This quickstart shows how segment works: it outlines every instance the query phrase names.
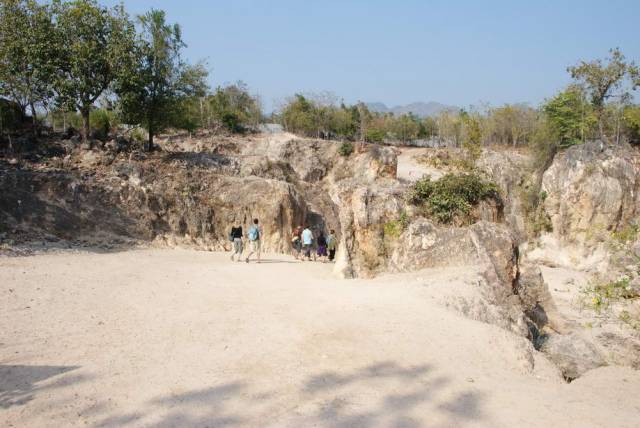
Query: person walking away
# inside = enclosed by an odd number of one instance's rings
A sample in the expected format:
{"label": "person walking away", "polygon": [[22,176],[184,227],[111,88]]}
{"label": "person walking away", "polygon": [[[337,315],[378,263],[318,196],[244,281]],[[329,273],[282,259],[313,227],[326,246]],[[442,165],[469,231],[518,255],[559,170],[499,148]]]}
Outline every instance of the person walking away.
{"label": "person walking away", "polygon": [[313,241],[313,234],[309,227],[310,226],[306,226],[301,235],[304,255],[303,256],[303,260],[305,256],[310,262],[311,256]]}
{"label": "person walking away", "polygon": [[233,247],[232,250],[233,252],[231,256],[231,261],[234,261],[234,256],[238,255],[237,256],[237,261],[239,262],[241,261],[241,257],[243,250],[243,233],[242,226],[236,221],[236,225],[231,228],[230,236],[229,237],[232,242]]}
{"label": "person walking away", "polygon": [[302,226],[299,226],[294,229],[292,237],[292,244],[294,257],[296,260],[301,259],[302,243],[302,233],[303,229]]}
{"label": "person walking away", "polygon": [[336,243],[335,230],[332,229],[326,239],[327,242],[328,258],[329,261],[333,261],[335,259],[336,247]]}
{"label": "person walking away", "polygon": [[250,252],[246,258],[246,263],[249,263],[250,258],[254,253],[257,254],[257,263],[260,263],[261,253],[261,238],[262,232],[259,226],[259,220],[254,218],[253,224],[250,228],[247,235],[249,242],[250,248]]}
{"label": "person walking away", "polygon": [[321,259],[323,263],[326,263],[327,257],[327,241],[322,231],[320,231],[317,240],[317,256]]}

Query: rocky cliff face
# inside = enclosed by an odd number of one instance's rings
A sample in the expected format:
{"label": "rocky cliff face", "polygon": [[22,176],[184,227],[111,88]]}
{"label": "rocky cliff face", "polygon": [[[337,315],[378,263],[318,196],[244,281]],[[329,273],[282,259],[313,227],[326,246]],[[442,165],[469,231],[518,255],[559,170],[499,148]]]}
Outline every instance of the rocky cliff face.
{"label": "rocky cliff face", "polygon": [[543,176],[542,191],[546,193],[545,208],[552,221],[554,237],[563,243],[587,246],[600,230],[612,232],[620,229],[636,219],[640,213],[640,157],[637,152],[629,146],[610,146],[595,142],[572,147],[557,156],[553,163]]}
{"label": "rocky cliff face", "polygon": [[560,248],[564,250],[564,257],[553,257],[565,265],[598,266],[602,268],[606,267],[608,252],[606,242],[611,235],[626,228],[637,220],[640,213],[640,156],[637,151],[629,146],[610,146],[594,142],[570,148],[558,155],[551,166],[543,175],[542,190],[546,195],[544,207],[551,220],[553,231],[545,238],[549,249]]}
{"label": "rocky cliff face", "polygon": [[[368,187],[369,200],[391,194],[385,185],[378,185],[378,180],[389,181],[395,177],[396,157],[390,148],[368,147],[347,160],[337,154],[338,143],[282,138],[278,139],[215,139],[198,143],[197,147],[165,141],[161,144],[178,150],[146,154],[124,150],[116,145],[107,145],[107,150],[83,150],[65,142],[56,148],[60,154],[40,162],[23,162],[18,165],[1,164],[0,185],[0,232],[7,238],[22,240],[76,240],[99,243],[135,240],[172,245],[192,246],[212,250],[222,250],[228,247],[227,234],[232,223],[238,221],[247,227],[253,218],[260,219],[264,232],[263,244],[265,251],[289,252],[292,229],[301,224],[340,230],[342,213],[338,204],[353,205],[358,212],[359,192]],[[360,231],[363,222],[385,222],[366,213],[366,219],[355,216],[356,225],[344,225],[345,235],[355,237],[341,239],[345,251],[354,253],[344,271],[353,275],[368,273],[356,250],[365,240]]]}

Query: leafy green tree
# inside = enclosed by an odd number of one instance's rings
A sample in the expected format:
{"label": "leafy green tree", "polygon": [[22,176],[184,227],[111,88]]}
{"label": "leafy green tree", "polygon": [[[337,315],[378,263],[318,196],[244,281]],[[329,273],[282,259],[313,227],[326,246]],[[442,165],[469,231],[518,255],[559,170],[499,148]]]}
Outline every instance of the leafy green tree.
{"label": "leafy green tree", "polygon": [[627,106],[624,110],[623,115],[623,121],[626,135],[629,142],[635,145],[640,144],[640,106],[636,105],[631,106]]}
{"label": "leafy green tree", "polygon": [[333,110],[331,120],[333,132],[339,137],[344,140],[354,140],[358,131],[359,113],[356,106],[348,107],[342,102],[341,107]]}
{"label": "leafy green tree", "polygon": [[111,9],[100,6],[93,0],[77,0],[58,4],[56,14],[57,26],[64,48],[61,52],[55,88],[59,104],[68,110],[79,111],[83,120],[82,141],[87,142],[90,132],[90,112],[98,98],[112,85],[117,74],[129,68],[134,47],[135,28],[121,5]]}
{"label": "leafy green tree", "polygon": [[370,127],[372,128],[368,128],[366,132],[366,136],[365,140],[370,143],[375,143],[379,144],[384,142],[384,139],[386,135],[385,131],[382,129],[374,127]]}
{"label": "leafy green tree", "polygon": [[259,99],[251,95],[247,85],[243,82],[239,81],[237,83],[217,88],[214,94],[210,95],[206,100],[207,114],[206,118],[207,126],[211,126],[211,120],[232,132],[243,132],[249,127],[257,128],[262,116],[261,108]]}
{"label": "leafy green tree", "polygon": [[605,132],[605,109],[607,100],[611,98],[622,100],[629,98],[629,91],[634,90],[640,85],[640,69],[632,62],[628,62],[618,48],[610,50],[610,56],[604,61],[600,59],[588,62],[583,61],[575,66],[568,67],[567,71],[586,89],[597,118],[600,139],[608,141],[609,139]]}
{"label": "leafy green tree", "polygon": [[288,132],[298,133],[309,136],[312,136],[317,127],[315,121],[317,116],[314,111],[315,109],[314,105],[304,96],[300,94],[295,94],[294,98],[290,100],[286,106],[282,110],[281,115],[282,121],[285,128]]}
{"label": "leafy green tree", "polygon": [[0,93],[13,101],[19,106],[23,119],[29,106],[34,127],[37,128],[37,119],[36,108],[37,104],[44,104],[51,98],[57,59],[60,54],[60,46],[54,27],[51,7],[40,4],[34,0],[2,0],[0,4]]}
{"label": "leafy green tree", "polygon": [[464,137],[462,143],[462,148],[464,149],[467,159],[467,165],[468,169],[472,169],[475,165],[475,163],[481,154],[482,146],[482,132],[479,114],[470,114],[465,111],[461,111],[460,116],[462,119],[464,133]]}
{"label": "leafy green tree", "polygon": [[591,109],[584,101],[584,95],[580,86],[572,85],[545,103],[542,108],[545,118],[553,137],[558,143],[559,147],[565,147],[580,143],[584,140],[590,124],[593,120]]}
{"label": "leafy green tree", "polygon": [[396,117],[392,116],[388,118],[387,131],[396,138],[403,143],[417,138],[419,130],[419,122],[413,114],[409,113],[410,114],[404,114]]}
{"label": "leafy green tree", "polygon": [[[180,25],[167,25],[164,11],[153,9],[138,18],[141,31],[135,47],[135,61],[133,66],[123,69],[117,78],[116,91],[120,98],[121,110],[125,122],[132,124],[141,124],[148,130],[148,139],[145,149],[151,151],[154,147],[154,136],[169,126],[185,118],[189,106],[188,99],[194,96],[203,96],[206,90],[206,80],[207,72],[203,65],[188,66],[181,60],[180,51],[185,45],[182,40]],[[184,119],[182,124],[186,127]]]}
{"label": "leafy green tree", "polygon": [[438,128],[438,134],[441,140],[453,142],[455,146],[459,145],[462,139],[462,121],[459,113],[455,113],[445,110],[438,114],[436,119]]}
{"label": "leafy green tree", "polygon": [[438,127],[435,118],[431,117],[425,117],[422,121],[420,125],[419,138],[432,138],[438,135]]}
{"label": "leafy green tree", "polygon": [[496,108],[490,110],[487,119],[487,139],[493,142],[504,144],[509,144],[515,147],[520,144],[526,143],[530,137],[536,120],[537,112],[533,109],[523,105],[517,105],[507,104],[503,106]]}

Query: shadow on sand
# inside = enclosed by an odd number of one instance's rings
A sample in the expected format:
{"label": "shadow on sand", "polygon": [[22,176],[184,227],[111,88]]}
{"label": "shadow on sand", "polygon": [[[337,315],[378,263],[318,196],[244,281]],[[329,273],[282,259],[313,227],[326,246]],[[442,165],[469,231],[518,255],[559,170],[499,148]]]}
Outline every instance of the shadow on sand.
{"label": "shadow on sand", "polygon": [[[216,385],[211,387],[157,397],[149,401],[146,406],[133,413],[105,415],[96,425],[102,427],[134,425],[150,425],[156,427],[177,427],[286,426],[353,427],[387,426],[412,428],[425,426],[424,419],[429,419],[428,426],[447,427],[473,422],[483,421],[489,423],[482,409],[482,392],[451,387],[449,378],[434,375],[433,367],[427,364],[423,365],[403,367],[389,360],[361,368],[350,373],[322,372],[309,376],[294,389],[282,385],[273,390],[262,390],[242,380]],[[381,393],[383,389],[390,392]]]}
{"label": "shadow on sand", "polygon": [[58,378],[50,382],[44,382],[57,376],[77,369],[79,366],[38,366],[16,365],[0,365],[0,409],[6,409],[10,407],[23,405],[32,400],[37,393],[58,388],[78,382],[86,380],[86,377],[82,375],[69,375]]}

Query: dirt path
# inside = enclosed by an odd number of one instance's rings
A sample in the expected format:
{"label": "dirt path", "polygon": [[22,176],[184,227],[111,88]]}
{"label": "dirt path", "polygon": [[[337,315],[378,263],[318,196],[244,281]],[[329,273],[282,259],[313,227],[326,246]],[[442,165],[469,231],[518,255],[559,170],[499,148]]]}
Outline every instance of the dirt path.
{"label": "dirt path", "polygon": [[427,151],[433,149],[423,148],[399,148],[400,152],[398,156],[398,164],[397,175],[400,180],[411,182],[417,181],[425,175],[429,175],[432,179],[437,180],[443,175],[443,172],[437,169],[428,166],[428,165],[418,162],[416,158]]}
{"label": "dirt path", "polygon": [[568,385],[538,355],[534,372],[523,371],[523,340],[490,325],[466,319],[438,304],[441,291],[474,278],[473,270],[445,269],[385,277],[374,280],[333,280],[330,266],[317,263],[293,263],[283,257],[270,257],[270,262],[259,265],[229,262],[226,254],[172,250],[142,250],[107,254],[71,253],[0,259],[0,427],[93,426],[187,426],[450,427],[454,426],[491,427],[635,427],[640,419],[640,374],[634,370],[608,367],[594,371]]}

